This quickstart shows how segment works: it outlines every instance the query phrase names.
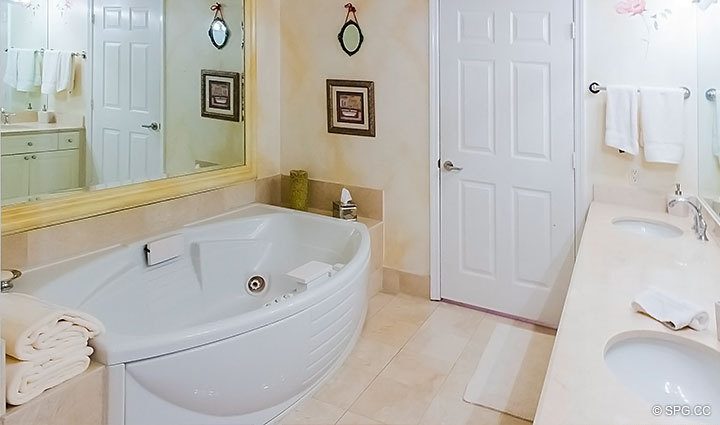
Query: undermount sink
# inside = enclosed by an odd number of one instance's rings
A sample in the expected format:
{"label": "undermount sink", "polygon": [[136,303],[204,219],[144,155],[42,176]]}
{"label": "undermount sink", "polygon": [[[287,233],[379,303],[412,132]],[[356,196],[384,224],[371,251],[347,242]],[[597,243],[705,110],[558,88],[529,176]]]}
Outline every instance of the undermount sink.
{"label": "undermount sink", "polygon": [[[624,385],[648,401],[648,413],[653,405],[709,405],[715,410],[720,409],[720,353],[706,346],[684,338],[658,332],[631,332],[617,335],[608,343],[605,353],[605,361],[608,367]],[[698,420],[708,420],[707,416],[702,417]],[[709,417],[719,417],[719,413]]]}
{"label": "undermount sink", "polygon": [[645,219],[635,218],[619,218],[612,221],[613,225],[614,225],[625,231],[646,236],[651,236],[661,238],[674,238],[682,236],[683,232],[680,228],[663,222]]}

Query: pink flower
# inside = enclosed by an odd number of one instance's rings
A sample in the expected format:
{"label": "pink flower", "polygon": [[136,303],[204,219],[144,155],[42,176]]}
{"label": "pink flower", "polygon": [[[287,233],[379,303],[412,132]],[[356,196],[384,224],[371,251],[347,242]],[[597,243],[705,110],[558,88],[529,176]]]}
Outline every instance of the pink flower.
{"label": "pink flower", "polygon": [[616,12],[619,14],[624,14],[633,16],[643,14],[646,10],[646,0],[623,0],[616,4]]}

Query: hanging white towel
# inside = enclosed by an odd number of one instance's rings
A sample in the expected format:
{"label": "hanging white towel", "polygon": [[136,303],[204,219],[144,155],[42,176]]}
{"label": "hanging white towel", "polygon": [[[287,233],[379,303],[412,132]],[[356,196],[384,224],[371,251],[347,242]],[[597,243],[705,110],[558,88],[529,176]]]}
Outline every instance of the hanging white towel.
{"label": "hanging white towel", "polygon": [[18,49],[17,54],[17,81],[16,90],[22,92],[30,92],[35,90],[35,73],[36,57],[35,50],[27,49]]}
{"label": "hanging white towel", "polygon": [[34,79],[33,83],[36,88],[40,87],[42,83],[42,70],[43,52],[35,52],[35,68]]}
{"label": "hanging white towel", "polygon": [[13,89],[17,87],[17,68],[18,50],[14,48],[8,48],[6,60],[7,58],[5,73],[3,80],[4,83],[13,88]]}
{"label": "hanging white towel", "polygon": [[67,91],[72,92],[74,85],[74,56],[72,52],[65,51],[61,51],[59,55],[58,64],[57,86],[56,88],[57,92]]}
{"label": "hanging white towel", "polygon": [[42,76],[41,92],[44,94],[52,94],[57,92],[57,88],[59,69],[60,52],[53,50],[47,50],[44,52]]}
{"label": "hanging white towel", "polygon": [[640,89],[640,117],[645,158],[648,162],[678,164],[682,161],[684,154],[684,90],[680,89],[649,88],[645,87]]}
{"label": "hanging white towel", "polygon": [[87,345],[88,340],[98,335],[104,331],[103,325],[96,319],[88,314],[48,303],[28,295],[13,293],[0,296],[0,316],[2,320],[1,335],[6,343],[6,354],[20,360],[41,362],[60,357],[80,347]]}
{"label": "hanging white towel", "polygon": [[636,87],[624,86],[607,86],[607,93],[606,118],[605,141],[606,145],[632,155],[636,155],[639,153],[638,94]]}
{"label": "hanging white towel", "polygon": [[654,288],[650,288],[637,296],[631,305],[635,311],[646,314],[673,330],[679,330],[683,328],[688,327],[699,331],[707,329],[709,321],[709,314],[700,307],[661,290]]}
{"label": "hanging white towel", "polygon": [[21,405],[40,395],[44,391],[54,387],[84,372],[90,364],[90,356],[94,350],[90,347],[86,346],[71,355],[53,359],[43,362],[31,362],[19,361],[6,355],[6,401],[12,405]]}

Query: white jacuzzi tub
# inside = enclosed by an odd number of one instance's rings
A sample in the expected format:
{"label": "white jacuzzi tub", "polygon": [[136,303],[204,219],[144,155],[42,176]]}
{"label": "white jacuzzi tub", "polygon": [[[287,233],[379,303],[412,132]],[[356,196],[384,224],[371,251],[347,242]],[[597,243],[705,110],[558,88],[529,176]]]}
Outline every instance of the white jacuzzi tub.
{"label": "white jacuzzi tub", "polygon": [[[368,231],[364,225],[262,205],[251,206],[144,241],[111,248],[57,264],[27,271],[17,282],[16,291],[89,312],[104,322],[108,332],[92,342],[96,350],[93,359],[109,366],[108,425],[164,425],[263,424],[272,420],[309,392],[337,367],[351,350],[362,327],[367,306],[367,289],[370,246]],[[184,238],[184,255],[170,263],[147,268],[143,249],[148,242],[180,233]],[[287,278],[284,274],[312,260],[344,265],[331,277],[306,286]],[[262,294],[251,294],[246,284],[252,276],[262,276],[268,285]]]}

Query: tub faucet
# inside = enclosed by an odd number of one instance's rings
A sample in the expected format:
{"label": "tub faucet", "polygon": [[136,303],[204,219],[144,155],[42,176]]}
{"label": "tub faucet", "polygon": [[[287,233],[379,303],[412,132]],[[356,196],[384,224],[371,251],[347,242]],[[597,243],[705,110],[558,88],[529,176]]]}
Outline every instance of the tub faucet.
{"label": "tub faucet", "polygon": [[16,115],[17,114],[6,112],[4,108],[0,108],[0,123],[8,126],[10,117],[12,117]]}
{"label": "tub faucet", "polygon": [[693,229],[696,233],[697,238],[702,241],[709,241],[707,234],[707,224],[702,214],[702,208],[687,198],[682,197],[680,198],[676,198],[670,201],[668,205],[671,209],[679,203],[685,203],[689,205],[691,209],[694,214],[694,222]]}
{"label": "tub faucet", "polygon": [[0,287],[0,293],[6,293],[13,289],[14,286],[13,281],[17,279],[22,276],[22,272],[18,270],[11,269],[11,270],[1,270]]}

